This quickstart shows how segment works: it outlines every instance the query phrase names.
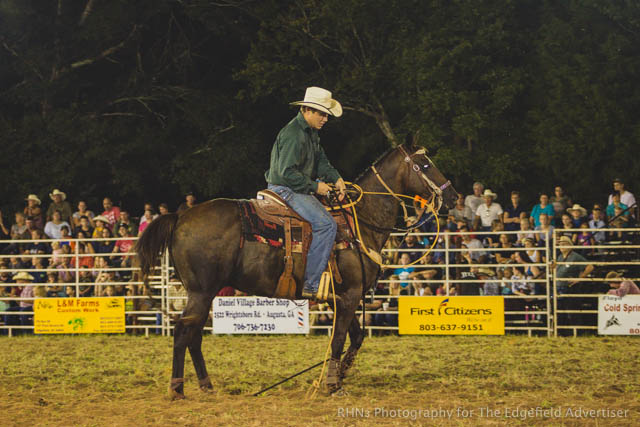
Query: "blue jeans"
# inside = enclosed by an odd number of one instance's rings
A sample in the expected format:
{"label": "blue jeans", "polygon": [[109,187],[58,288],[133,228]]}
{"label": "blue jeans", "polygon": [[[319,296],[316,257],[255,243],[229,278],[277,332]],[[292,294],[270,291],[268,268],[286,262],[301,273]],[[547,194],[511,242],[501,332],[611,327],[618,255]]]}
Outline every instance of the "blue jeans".
{"label": "blue jeans", "polygon": [[320,278],[327,265],[335,239],[337,229],[337,225],[333,218],[321,203],[312,195],[296,193],[290,188],[283,186],[269,184],[268,189],[276,193],[285,200],[294,211],[311,224],[312,232],[312,239],[307,258],[307,263],[304,278],[304,288],[306,291],[317,292],[319,285]]}

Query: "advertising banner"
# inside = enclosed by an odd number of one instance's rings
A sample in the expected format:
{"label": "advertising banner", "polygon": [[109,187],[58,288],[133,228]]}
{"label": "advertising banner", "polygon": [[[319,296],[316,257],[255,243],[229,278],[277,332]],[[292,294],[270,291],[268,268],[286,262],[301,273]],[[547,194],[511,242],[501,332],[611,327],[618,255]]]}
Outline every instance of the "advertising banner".
{"label": "advertising banner", "polygon": [[627,295],[623,297],[619,297],[611,295],[599,295],[598,318],[598,333],[602,335],[640,335],[640,295]]}
{"label": "advertising banner", "polygon": [[217,334],[305,334],[309,332],[309,313],[307,300],[298,300],[294,301],[283,299],[277,299],[262,297],[216,297],[213,303],[213,331]]}
{"label": "advertising banner", "polygon": [[408,296],[399,298],[399,334],[454,335],[504,335],[504,298],[500,296],[448,296],[438,297]]}
{"label": "advertising banner", "polygon": [[55,334],[59,333],[70,334],[93,333],[125,333],[125,306],[123,297],[100,297],[98,298],[46,298],[36,299],[34,303],[34,333],[39,334]]}

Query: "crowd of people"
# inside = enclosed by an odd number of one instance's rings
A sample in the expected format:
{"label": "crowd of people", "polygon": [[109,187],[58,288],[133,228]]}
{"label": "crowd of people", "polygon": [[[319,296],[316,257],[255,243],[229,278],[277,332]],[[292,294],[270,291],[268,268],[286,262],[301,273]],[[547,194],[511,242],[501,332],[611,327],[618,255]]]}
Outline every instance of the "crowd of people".
{"label": "crowd of people", "polygon": [[[151,203],[145,203],[140,216],[134,216],[124,208],[115,205],[110,197],[103,198],[101,213],[97,214],[82,200],[77,200],[75,210],[67,199],[67,193],[55,188],[48,196],[51,200],[46,209],[37,194],[29,194],[25,199],[24,209],[14,213],[15,222],[7,227],[0,211],[0,240],[11,240],[0,245],[0,297],[66,297],[139,296],[149,292],[142,286],[129,283],[132,279],[132,262],[135,239],[157,216],[170,213],[166,203],[159,204],[157,211]],[[0,312],[33,311],[33,300],[0,300]],[[6,314],[3,318],[5,324],[31,325],[31,316]],[[127,298],[126,303],[127,310],[149,310],[150,300]],[[181,211],[195,205],[196,199],[190,192],[177,210]],[[100,239],[104,240],[84,241],[75,239]],[[181,304],[178,300],[171,302],[177,305]]]}
{"label": "crowd of people", "polygon": [[[528,207],[521,205],[519,191],[513,191],[504,207],[497,201],[499,196],[478,182],[473,185],[473,193],[466,196],[460,194],[455,207],[448,212],[438,240],[428,236],[407,235],[403,238],[391,237],[385,247],[393,251],[383,251],[384,263],[390,267],[383,269],[382,278],[374,292],[379,298],[368,300],[367,310],[394,310],[398,299],[383,296],[414,295],[512,295],[527,296],[546,295],[546,276],[549,272],[544,248],[556,229],[560,253],[558,262],[588,261],[602,253],[600,246],[630,238],[624,229],[637,225],[638,212],[635,198],[620,179],[616,179],[606,204],[595,203],[589,211],[566,195],[561,186],[555,187],[553,195],[540,194],[539,203]],[[84,200],[77,200],[75,210],[63,191],[55,189],[48,195],[51,200],[46,209],[37,194],[26,195],[24,209],[14,213],[14,222],[7,228],[0,212],[0,240],[11,240],[0,245],[0,297],[71,297],[144,295],[147,290],[130,283],[133,240],[158,216],[170,213],[167,204],[161,202],[156,210],[152,204],[146,203],[138,216],[114,204],[109,196],[104,198],[101,211],[92,211]],[[568,293],[584,287],[568,278],[586,277],[593,272],[593,265],[563,265],[557,267],[558,293]],[[435,232],[435,219],[418,210],[417,215],[408,219],[406,226],[418,226],[416,232]],[[31,311],[34,301],[0,301],[0,311]],[[373,314],[368,320],[372,325],[397,325],[397,314]],[[632,282],[610,290],[617,293],[637,293],[637,287]],[[195,196],[190,192],[177,210],[181,211],[196,204]],[[5,324],[32,321],[28,316],[6,316]],[[525,299],[515,304],[539,308],[538,299]],[[445,281],[444,263],[447,256],[450,267]],[[179,310],[182,303],[175,299],[171,308]],[[92,242],[74,240],[83,238],[106,239]],[[133,310],[134,299],[127,299],[128,309]],[[225,289],[225,295],[234,295],[233,290]]]}
{"label": "crowd of people", "polygon": [[[445,223],[441,222],[441,233],[436,243],[433,236],[408,235],[389,239],[383,252],[384,263],[390,267],[383,268],[382,279],[373,294],[384,297],[369,300],[366,308],[372,311],[382,310],[385,303],[391,312],[397,306],[397,298],[383,296],[412,295],[416,296],[445,295],[514,295],[523,297],[508,300],[507,309],[536,311],[543,308],[544,297],[547,293],[546,284],[549,272],[555,270],[558,294],[576,293],[593,293],[604,282],[589,283],[580,280],[593,274],[594,266],[590,264],[560,264],[564,262],[586,262],[597,259],[604,254],[607,245],[628,241],[635,235],[624,230],[637,225],[638,213],[635,196],[626,189],[622,179],[615,179],[606,204],[596,203],[588,210],[565,194],[562,186],[556,186],[553,195],[542,193],[534,206],[523,206],[520,202],[520,192],[513,191],[504,207],[498,203],[498,195],[477,182],[473,186],[473,193],[465,196],[460,193],[455,207],[449,210]],[[406,226],[417,226],[415,232],[434,233],[436,229],[435,220],[419,210],[417,215],[408,219]],[[367,321],[374,325],[385,326],[397,326],[397,314],[372,314]],[[558,266],[548,264],[546,248],[548,242],[550,246],[555,231],[559,253],[557,258]],[[623,288],[623,292],[638,293],[636,285]],[[455,265],[445,272],[444,264]],[[619,287],[610,291],[620,295]],[[540,318],[533,315],[525,318]]]}

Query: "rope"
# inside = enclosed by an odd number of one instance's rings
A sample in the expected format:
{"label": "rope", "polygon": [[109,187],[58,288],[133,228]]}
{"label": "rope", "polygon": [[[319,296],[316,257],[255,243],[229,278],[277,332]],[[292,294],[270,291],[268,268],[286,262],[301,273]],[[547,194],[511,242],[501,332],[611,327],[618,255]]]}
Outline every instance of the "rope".
{"label": "rope", "polygon": [[314,380],[311,386],[308,390],[306,396],[306,400],[310,400],[314,399],[321,385],[323,379],[327,361],[330,359],[329,355],[331,351],[331,344],[334,338],[337,309],[334,284],[332,271],[330,262],[328,265],[328,271],[329,269],[331,287],[333,299],[333,321],[330,339],[327,348],[321,370],[318,379]]}

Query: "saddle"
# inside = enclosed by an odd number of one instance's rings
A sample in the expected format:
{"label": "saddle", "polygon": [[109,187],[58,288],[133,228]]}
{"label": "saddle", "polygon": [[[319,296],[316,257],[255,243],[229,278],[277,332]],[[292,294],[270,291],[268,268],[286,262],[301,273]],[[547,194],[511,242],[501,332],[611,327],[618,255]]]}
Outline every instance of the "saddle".
{"label": "saddle", "polygon": [[[307,254],[312,240],[312,234],[311,225],[294,211],[279,195],[269,190],[262,190],[257,193],[256,199],[239,201],[243,226],[243,239],[265,243],[271,246],[283,248],[285,265],[284,271],[280,277],[273,297],[294,299],[297,292],[297,286],[294,276],[293,253],[301,253],[302,268],[306,267]],[[352,215],[347,215],[347,221],[341,211],[330,211],[338,226],[336,238],[329,262],[335,283],[343,283],[335,258],[335,251],[350,248],[355,239],[351,232],[354,228]]]}

